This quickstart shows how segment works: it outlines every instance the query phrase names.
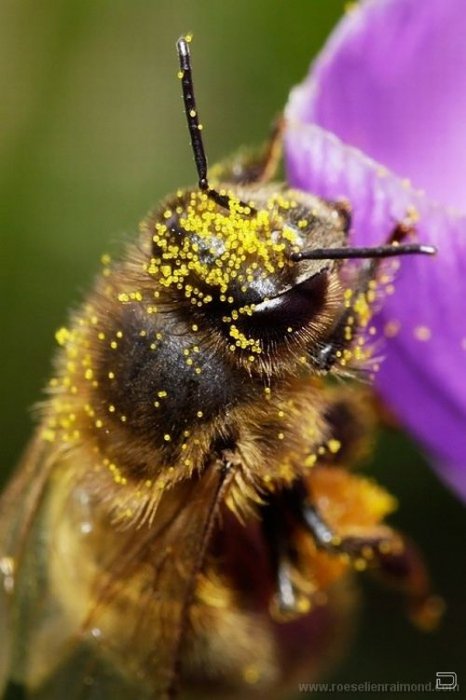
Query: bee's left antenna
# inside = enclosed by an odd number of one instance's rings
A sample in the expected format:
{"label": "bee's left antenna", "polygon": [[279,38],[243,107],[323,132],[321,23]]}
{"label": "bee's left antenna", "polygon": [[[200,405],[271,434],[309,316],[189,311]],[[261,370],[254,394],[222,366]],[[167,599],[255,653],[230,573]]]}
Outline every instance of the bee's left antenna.
{"label": "bee's left antenna", "polygon": [[205,152],[202,136],[202,126],[199,121],[194,92],[192,74],[191,55],[189,47],[191,40],[191,36],[187,35],[179,38],[177,42],[177,48],[180,66],[180,76],[186,116],[190,135],[193,152],[199,180],[199,188],[203,191],[212,199],[220,205],[229,209],[230,200],[228,196],[221,194],[209,186],[207,171],[207,158]]}
{"label": "bee's left antenna", "polygon": [[[230,196],[222,194],[209,185],[207,177],[207,159],[202,138],[202,124],[200,124],[194,95],[193,78],[193,70],[191,64],[191,52],[188,47],[191,42],[191,34],[181,36],[176,43],[180,65],[181,88],[183,92],[184,107],[192,146],[199,180],[199,188],[218,204],[226,209],[230,209]],[[247,207],[250,214],[254,213],[253,207]],[[245,207],[249,206],[240,202]]]}

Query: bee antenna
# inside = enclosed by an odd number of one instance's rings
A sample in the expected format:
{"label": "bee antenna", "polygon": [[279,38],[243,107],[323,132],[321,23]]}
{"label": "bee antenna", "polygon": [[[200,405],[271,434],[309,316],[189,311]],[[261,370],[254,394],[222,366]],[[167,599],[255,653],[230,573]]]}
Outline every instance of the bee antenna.
{"label": "bee antenna", "polygon": [[198,114],[194,92],[190,49],[191,35],[187,35],[179,38],[177,42],[177,49],[180,67],[180,75],[185,110],[198,177],[199,188],[218,204],[226,209],[230,209],[230,199],[227,195],[223,195],[209,186],[207,171],[208,173],[207,158],[205,152],[202,136],[202,126],[199,122]]}
{"label": "bee antenna", "polygon": [[419,254],[432,255],[436,254],[437,250],[434,246],[419,244],[409,244],[401,245],[396,244],[373,247],[318,248],[291,253],[290,258],[294,263],[303,260],[320,260],[343,259],[355,259],[384,258],[396,256]]}

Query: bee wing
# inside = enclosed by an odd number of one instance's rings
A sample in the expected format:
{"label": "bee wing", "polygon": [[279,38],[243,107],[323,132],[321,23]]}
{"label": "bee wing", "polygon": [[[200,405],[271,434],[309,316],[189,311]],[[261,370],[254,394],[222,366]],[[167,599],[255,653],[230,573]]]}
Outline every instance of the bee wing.
{"label": "bee wing", "polygon": [[44,527],[47,496],[53,474],[59,469],[63,456],[63,450],[41,439],[38,433],[30,443],[10,483],[0,498],[0,637],[2,644],[0,659],[0,697],[5,688],[17,698],[16,691],[10,690],[17,686],[21,687],[30,675],[34,675],[35,655],[36,631],[42,628],[50,613],[50,601],[48,596],[46,563],[47,551],[46,531]]}
{"label": "bee wing", "polygon": [[102,519],[95,490],[90,482],[76,476],[87,472],[73,454],[48,449],[36,441],[28,451],[22,467],[3,497],[0,524],[0,559],[3,575],[3,586],[0,592],[0,635],[3,645],[0,667],[0,691],[9,681],[22,686],[27,697],[39,700],[125,700],[159,697],[175,688],[197,579],[223,492],[224,480],[219,469],[208,470],[202,478],[189,480],[175,487],[151,526],[119,530],[111,521]]}
{"label": "bee wing", "polygon": [[34,437],[26,451],[18,470],[0,499],[0,638],[3,642],[0,657],[0,694],[8,681],[14,654],[13,632],[14,620],[13,605],[16,568],[27,540],[29,531],[33,524],[35,514],[39,506],[48,476],[48,462],[46,456],[46,444]]}

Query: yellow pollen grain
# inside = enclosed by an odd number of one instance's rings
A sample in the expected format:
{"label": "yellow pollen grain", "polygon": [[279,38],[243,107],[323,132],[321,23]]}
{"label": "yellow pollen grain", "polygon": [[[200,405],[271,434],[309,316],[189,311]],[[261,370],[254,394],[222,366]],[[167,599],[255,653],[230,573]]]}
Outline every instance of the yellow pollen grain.
{"label": "yellow pollen grain", "polygon": [[298,602],[298,609],[301,614],[305,614],[309,612],[310,611],[312,607],[311,602],[308,597],[302,597]]}
{"label": "yellow pollen grain", "polygon": [[399,321],[395,320],[390,320],[385,324],[384,329],[384,333],[385,337],[389,338],[393,338],[397,336],[400,331],[401,325]]}
{"label": "yellow pollen grain", "polygon": [[370,560],[374,558],[374,551],[370,545],[365,545],[362,549],[362,553],[363,557],[367,560]]}
{"label": "yellow pollen grain", "polygon": [[243,678],[246,683],[250,685],[256,684],[260,679],[260,671],[257,665],[251,664],[253,665],[246,666],[243,670]]}
{"label": "yellow pollen grain", "polygon": [[55,336],[56,341],[60,346],[64,346],[70,339],[71,335],[70,331],[67,328],[63,327],[56,331]]}
{"label": "yellow pollen grain", "polygon": [[360,571],[364,571],[367,567],[367,562],[364,558],[359,558],[354,561],[354,566],[355,570]]}
{"label": "yellow pollen grain", "polygon": [[414,330],[414,337],[418,340],[422,342],[426,342],[426,341],[430,340],[432,334],[430,329],[426,326],[417,326]]}
{"label": "yellow pollen grain", "polygon": [[48,442],[54,442],[56,435],[55,431],[50,429],[44,429],[41,434],[42,439]]}
{"label": "yellow pollen grain", "polygon": [[284,434],[283,432],[279,432],[277,436],[279,440],[284,440],[285,435]]}
{"label": "yellow pollen grain", "polygon": [[115,341],[111,341],[110,345],[111,349],[117,349],[118,345],[119,344]]}
{"label": "yellow pollen grain", "polygon": [[379,551],[383,554],[390,554],[392,551],[392,543],[386,540],[382,540],[378,545],[378,547]]}
{"label": "yellow pollen grain", "polygon": [[332,454],[336,454],[341,448],[341,442],[338,440],[334,439],[330,439],[327,444],[327,446],[329,450]]}
{"label": "yellow pollen grain", "polygon": [[171,437],[170,434],[164,434],[164,441],[169,442],[171,441]]}

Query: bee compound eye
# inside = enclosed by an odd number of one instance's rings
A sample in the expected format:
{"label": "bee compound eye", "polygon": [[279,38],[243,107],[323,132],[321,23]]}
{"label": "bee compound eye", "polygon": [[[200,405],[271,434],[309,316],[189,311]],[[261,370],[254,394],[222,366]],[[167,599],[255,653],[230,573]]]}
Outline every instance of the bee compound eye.
{"label": "bee compound eye", "polygon": [[284,293],[255,305],[253,314],[244,321],[249,331],[263,337],[274,336],[285,333],[289,327],[297,330],[309,324],[322,309],[325,304],[328,286],[327,270],[323,270],[289,289]]}

